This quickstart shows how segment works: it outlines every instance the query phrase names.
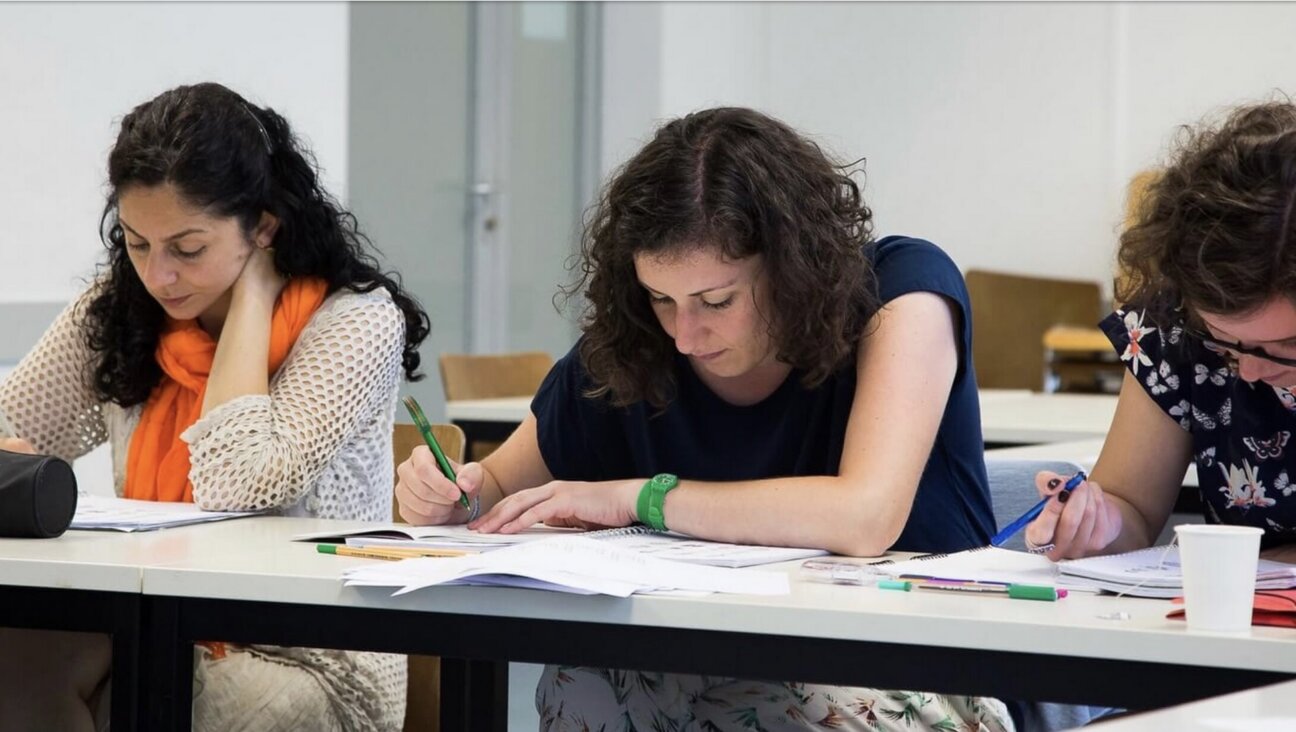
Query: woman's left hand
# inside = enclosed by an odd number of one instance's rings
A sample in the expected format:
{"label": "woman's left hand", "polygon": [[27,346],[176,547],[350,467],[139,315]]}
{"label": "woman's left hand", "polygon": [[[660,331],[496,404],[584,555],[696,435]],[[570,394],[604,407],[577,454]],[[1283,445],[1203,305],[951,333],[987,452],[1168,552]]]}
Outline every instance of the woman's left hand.
{"label": "woman's left hand", "polygon": [[486,514],[468,525],[471,529],[487,533],[516,533],[538,523],[564,527],[575,527],[589,530],[630,525],[637,520],[636,505],[639,492],[643,484],[642,480],[593,482],[553,481],[535,488],[519,491],[501,500]]}

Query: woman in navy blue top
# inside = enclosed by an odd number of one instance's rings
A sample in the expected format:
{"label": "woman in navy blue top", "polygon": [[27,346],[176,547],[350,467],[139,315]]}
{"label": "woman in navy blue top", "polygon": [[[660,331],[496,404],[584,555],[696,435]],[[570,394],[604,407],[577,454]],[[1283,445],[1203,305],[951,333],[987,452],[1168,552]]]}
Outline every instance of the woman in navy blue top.
{"label": "woman in navy blue top", "polygon": [[[1174,158],[1149,189],[1134,224],[1121,238],[1119,261],[1131,276],[1117,296],[1128,304],[1101,323],[1127,368],[1114,421],[1092,477],[1063,502],[1054,499],[1027,531],[1027,542],[1047,547],[1053,559],[1130,550],[1147,546],[1159,535],[1174,504],[1187,464],[1195,462],[1207,522],[1261,527],[1266,557],[1296,563],[1296,445],[1290,440],[1296,429],[1296,200],[1296,105],[1284,101],[1239,108],[1218,126],[1199,129],[1185,139]],[[1038,480],[1043,494],[1056,494],[1055,475],[1043,473]]]}
{"label": "woman in navy blue top", "polygon": [[[412,523],[464,522],[483,532],[513,532],[539,522],[594,528],[642,523],[719,541],[819,548],[853,556],[875,556],[887,550],[952,551],[986,545],[993,530],[972,364],[969,301],[957,266],[932,243],[904,237],[871,239],[871,214],[849,174],[788,126],[750,109],[713,109],[671,121],[609,181],[583,240],[581,280],[567,292],[586,296],[581,340],[551,371],[535,397],[531,414],[496,453],[459,471],[458,486],[442,478],[423,447],[398,469],[401,514]],[[549,668],[536,695],[544,729],[728,729],[751,723],[771,729],[815,729],[840,723],[871,729],[1012,729],[1003,704],[994,699],[595,669]],[[475,501],[472,510],[455,505],[461,489]],[[733,717],[735,707],[751,711],[743,720]]]}

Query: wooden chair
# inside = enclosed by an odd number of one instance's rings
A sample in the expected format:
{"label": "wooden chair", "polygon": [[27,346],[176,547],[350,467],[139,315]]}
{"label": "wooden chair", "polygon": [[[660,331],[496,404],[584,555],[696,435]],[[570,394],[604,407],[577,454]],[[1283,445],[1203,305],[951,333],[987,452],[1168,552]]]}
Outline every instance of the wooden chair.
{"label": "wooden chair", "polygon": [[[499,354],[442,354],[439,364],[446,401],[516,397],[528,397],[534,394],[554,364],[553,358],[545,352],[519,352]],[[475,440],[467,447],[467,460],[480,460],[497,448],[499,444]]]}
{"label": "wooden chair", "polygon": [[[408,682],[404,732],[437,732],[440,726],[441,672],[439,657],[410,655],[408,659]],[[464,433],[458,426],[451,424],[432,424],[432,432],[448,458],[460,463],[464,462],[465,440]],[[399,423],[394,426],[393,437],[393,458],[397,465],[407,459],[414,448],[425,443],[416,425]],[[393,521],[401,522],[397,505],[393,501]]]}
{"label": "wooden chair", "polygon": [[1042,336],[1045,368],[1044,392],[1094,392],[1113,393],[1118,391],[1123,377],[1124,369],[1105,334],[1099,328],[1065,325],[1056,325],[1047,329]]}
{"label": "wooden chair", "polygon": [[1091,328],[1102,316],[1101,292],[1098,283],[1025,276],[970,269],[965,276],[972,308],[973,332],[973,356],[979,388],[996,388],[1041,390],[1044,385],[1045,355],[1042,335],[1052,326],[1063,325]]}

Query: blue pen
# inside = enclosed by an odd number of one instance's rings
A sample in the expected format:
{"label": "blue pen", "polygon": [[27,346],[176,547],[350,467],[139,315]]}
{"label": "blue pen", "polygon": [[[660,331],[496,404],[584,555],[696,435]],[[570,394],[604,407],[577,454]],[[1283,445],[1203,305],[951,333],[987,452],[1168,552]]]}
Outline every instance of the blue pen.
{"label": "blue pen", "polygon": [[[1000,546],[1021,530],[1038,516],[1048,502],[1049,498],[1044,498],[1025,513],[994,536],[991,542],[991,546]],[[1064,491],[1070,492],[1088,478],[1084,471],[1079,471],[1062,486]]]}

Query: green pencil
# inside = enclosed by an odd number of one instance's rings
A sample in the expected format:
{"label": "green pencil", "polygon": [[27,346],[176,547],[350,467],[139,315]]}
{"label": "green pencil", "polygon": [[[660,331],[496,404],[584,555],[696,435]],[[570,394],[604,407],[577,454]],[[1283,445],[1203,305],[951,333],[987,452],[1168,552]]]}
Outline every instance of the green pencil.
{"label": "green pencil", "polygon": [[[441,471],[452,483],[456,481],[456,476],[454,470],[435,437],[430,425],[417,401],[411,396],[405,396],[402,401],[433,455]],[[467,496],[461,488],[459,502],[466,509],[471,508]]]}

